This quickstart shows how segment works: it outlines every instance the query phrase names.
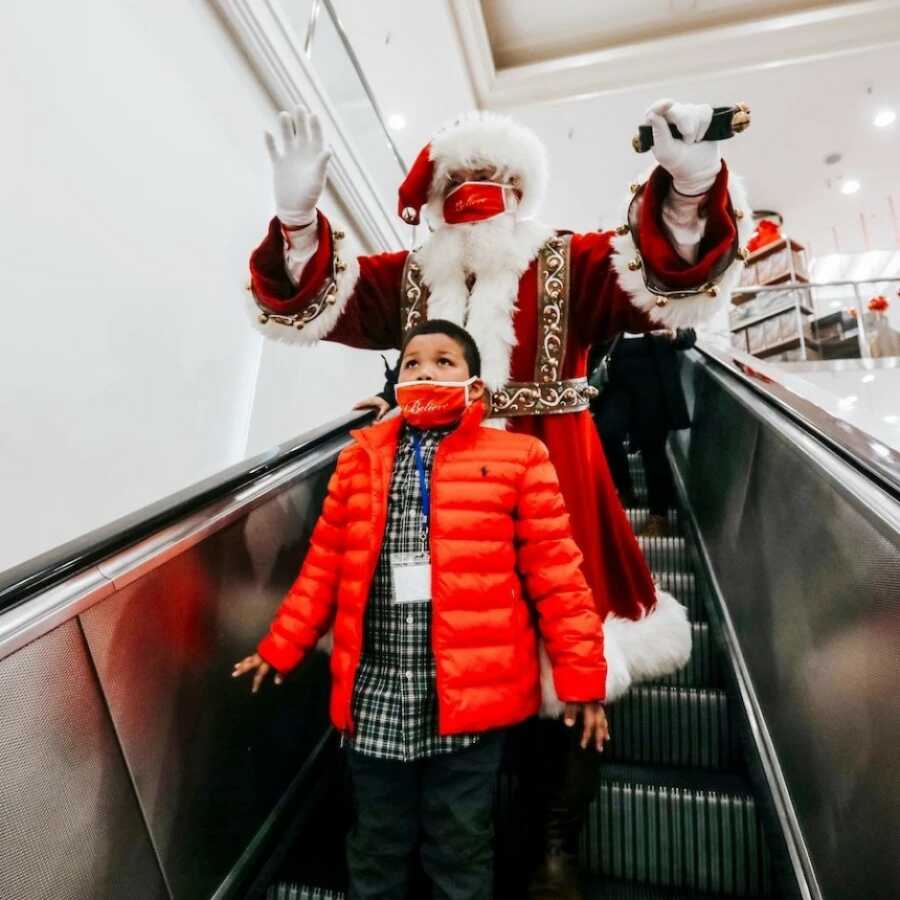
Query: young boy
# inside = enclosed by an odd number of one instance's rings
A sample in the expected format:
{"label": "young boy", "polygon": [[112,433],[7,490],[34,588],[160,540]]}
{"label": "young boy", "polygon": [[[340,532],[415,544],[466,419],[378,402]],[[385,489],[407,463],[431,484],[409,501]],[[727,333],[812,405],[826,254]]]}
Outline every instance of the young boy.
{"label": "young boy", "polygon": [[256,654],[235,665],[234,677],[255,670],[254,693],[273,668],[279,683],[333,624],[331,718],[346,737],[358,816],[347,845],[351,900],[407,898],[412,855],[421,840],[421,864],[435,887],[435,896],[455,900],[488,900],[492,895],[492,801],[505,728],[538,713],[541,691],[535,620],[551,661],[557,694],[566,704],[567,724],[583,719],[582,746],[602,747],[609,734],[602,706],[606,674],[600,621],[582,572],[556,475],[543,444],[533,438],[481,426],[485,411],[479,352],[469,333],[449,322],[434,319],[412,331],[402,351],[397,396],[402,415],[353,434],[357,441],[341,453],[304,565]]}

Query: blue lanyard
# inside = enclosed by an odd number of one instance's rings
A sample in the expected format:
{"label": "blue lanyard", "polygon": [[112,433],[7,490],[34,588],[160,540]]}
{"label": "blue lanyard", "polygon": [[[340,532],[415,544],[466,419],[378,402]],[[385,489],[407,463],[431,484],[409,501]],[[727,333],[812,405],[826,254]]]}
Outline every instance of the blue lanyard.
{"label": "blue lanyard", "polygon": [[425,520],[426,529],[430,527],[430,493],[421,446],[421,442],[418,434],[413,433],[411,438],[414,451],[416,466],[418,473],[423,516]]}

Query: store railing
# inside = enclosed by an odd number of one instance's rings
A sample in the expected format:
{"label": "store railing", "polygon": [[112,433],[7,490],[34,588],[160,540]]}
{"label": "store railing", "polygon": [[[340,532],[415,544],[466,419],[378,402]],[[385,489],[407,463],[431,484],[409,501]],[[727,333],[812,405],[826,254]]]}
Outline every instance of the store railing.
{"label": "store railing", "polygon": [[[893,295],[900,284],[900,277],[879,277],[859,280],[837,280],[824,282],[788,281],[773,285],[741,286],[735,292],[756,297],[785,294],[785,303],[771,306],[743,319],[732,317],[729,326],[729,335],[735,335],[791,312],[795,315],[795,325],[790,336],[759,349],[769,355],[774,351],[799,349],[799,357],[804,360],[808,359],[809,340],[805,326],[804,316],[819,320],[828,315],[829,310],[817,310],[817,303],[821,307],[822,298],[814,296],[816,292],[827,292],[831,312],[855,310],[856,334],[860,358],[871,358],[872,354],[866,323],[866,302],[863,298],[863,286],[872,285],[871,293],[881,293],[887,290]],[[755,349],[748,341],[747,350],[755,354]]]}

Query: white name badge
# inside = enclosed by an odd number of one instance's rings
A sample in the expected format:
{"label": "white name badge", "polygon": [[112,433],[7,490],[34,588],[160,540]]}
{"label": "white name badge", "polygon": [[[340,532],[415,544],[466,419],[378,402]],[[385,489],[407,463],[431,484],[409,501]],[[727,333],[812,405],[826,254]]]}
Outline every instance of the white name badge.
{"label": "white name badge", "polygon": [[430,557],[428,553],[396,553],[391,555],[391,566],[393,589],[393,604],[405,604],[431,601],[431,570]]}

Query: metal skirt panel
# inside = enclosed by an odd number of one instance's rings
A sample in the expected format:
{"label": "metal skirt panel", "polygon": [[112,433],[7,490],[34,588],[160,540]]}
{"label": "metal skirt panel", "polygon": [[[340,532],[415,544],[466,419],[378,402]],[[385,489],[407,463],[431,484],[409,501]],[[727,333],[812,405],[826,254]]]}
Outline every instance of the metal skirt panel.
{"label": "metal skirt panel", "polygon": [[71,620],[0,661],[0,845],[0,899],[5,900],[120,900],[126,898],[161,900],[168,897],[88,653],[77,620]]}
{"label": "metal skirt panel", "polygon": [[675,437],[675,457],[688,491],[693,512],[737,637],[767,729],[822,892],[827,897],[900,896],[895,840],[900,830],[900,716],[895,692],[900,676],[900,540],[889,498],[836,456],[821,449],[747,390],[690,357],[683,369],[683,380],[694,410],[692,431]]}
{"label": "metal skirt panel", "polygon": [[279,689],[269,680],[257,697],[250,696],[250,680],[230,678],[233,662],[252,652],[297,573],[326,488],[328,470],[322,470],[255,508],[247,515],[145,575],[82,615],[82,624],[149,830],[175,900],[192,900],[214,894],[327,729],[327,657],[318,651]]}

